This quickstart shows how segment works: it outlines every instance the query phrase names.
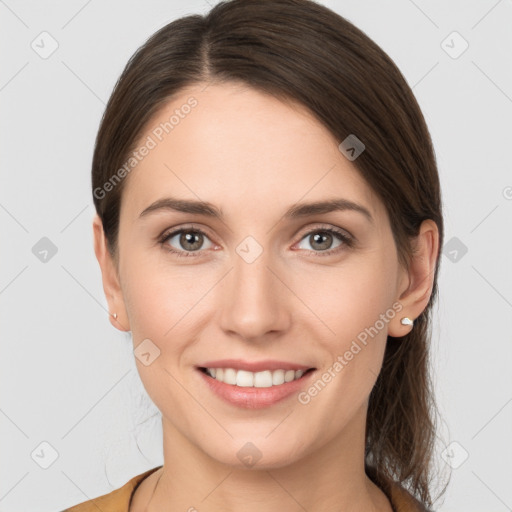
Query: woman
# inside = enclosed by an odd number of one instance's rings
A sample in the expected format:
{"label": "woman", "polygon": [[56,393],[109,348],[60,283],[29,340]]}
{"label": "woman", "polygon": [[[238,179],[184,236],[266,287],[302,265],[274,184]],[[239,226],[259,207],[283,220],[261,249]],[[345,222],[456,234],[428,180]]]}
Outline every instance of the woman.
{"label": "woman", "polygon": [[443,225],[439,180],[430,135],[413,93],[392,60],[360,30],[327,8],[308,0],[234,0],[217,4],[206,16],[186,16],[160,29],[131,57],[108,103],[97,138],[92,168],[95,249],[114,327],[131,332],[138,370],[145,389],[162,414],[164,465],[136,476],[113,492],[68,510],[120,510],[134,512],[169,510],[228,511],[427,510],[433,503],[431,484],[436,413],[429,375],[430,312],[437,293],[437,280]]}

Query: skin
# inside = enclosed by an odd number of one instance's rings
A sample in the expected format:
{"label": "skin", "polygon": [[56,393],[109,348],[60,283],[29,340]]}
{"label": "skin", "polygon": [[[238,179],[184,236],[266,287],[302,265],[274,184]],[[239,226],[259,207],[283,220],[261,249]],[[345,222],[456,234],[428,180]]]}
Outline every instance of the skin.
{"label": "skin", "polygon": [[[427,305],[431,292],[439,238],[435,222],[424,221],[417,239],[417,251],[408,272],[400,266],[386,210],[352,164],[338,150],[339,141],[300,105],[285,103],[245,86],[231,84],[197,84],[184,90],[156,114],[140,141],[193,95],[199,103],[129,174],[121,203],[118,263],[108,253],[100,219],[93,219],[95,251],[102,272],[103,286],[110,310],[119,316],[110,320],[117,329],[132,332],[134,348],[148,337],[161,353],[148,367],[135,358],[143,385],[163,416],[164,466],[141,483],[134,496],[130,512],[147,510],[254,511],[281,511],[392,511],[386,496],[364,473],[364,436],[368,399],[382,365],[387,335],[402,336],[412,328],[400,324],[400,317],[417,318]],[[398,300],[404,308],[305,406],[294,396],[260,410],[243,409],[224,402],[207,388],[194,366],[209,359],[230,357],[250,360],[279,359],[316,367],[318,374],[332,366],[337,357],[345,353],[359,333],[371,325]],[[282,219],[285,210],[294,204],[342,197],[364,206],[371,212],[373,223],[356,211],[339,211],[292,220]],[[198,257],[176,257],[157,242],[160,233],[191,224],[205,232]],[[224,222],[201,215],[162,210],[139,218],[140,213],[155,200],[169,196],[210,202],[225,212]],[[327,227],[340,228],[357,239],[351,248],[335,237],[322,248],[308,231]],[[253,263],[247,263],[235,249],[250,234],[264,251]],[[236,455],[249,440],[263,455],[256,465],[247,468]],[[177,235],[165,243],[179,252],[194,252]],[[332,248],[339,248],[333,255],[321,254]]]}

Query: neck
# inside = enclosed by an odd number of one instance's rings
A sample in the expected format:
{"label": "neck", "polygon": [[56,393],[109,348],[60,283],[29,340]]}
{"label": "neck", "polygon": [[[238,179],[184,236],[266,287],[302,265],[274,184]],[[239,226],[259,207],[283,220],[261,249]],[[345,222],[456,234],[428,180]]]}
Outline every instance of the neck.
{"label": "neck", "polygon": [[391,512],[392,508],[386,495],[367,476],[364,469],[364,430],[359,423],[349,426],[342,436],[337,437],[317,448],[308,455],[290,464],[272,464],[266,467],[259,464],[250,468],[241,468],[222,463],[206,454],[184,436],[169,422],[163,418],[164,456],[164,466],[152,485],[153,489],[146,510],[150,512],[161,510],[176,510],[210,512],[221,510],[231,512],[242,509],[246,512],[261,511],[262,507],[268,512],[287,510],[291,512],[316,512],[361,510]]}

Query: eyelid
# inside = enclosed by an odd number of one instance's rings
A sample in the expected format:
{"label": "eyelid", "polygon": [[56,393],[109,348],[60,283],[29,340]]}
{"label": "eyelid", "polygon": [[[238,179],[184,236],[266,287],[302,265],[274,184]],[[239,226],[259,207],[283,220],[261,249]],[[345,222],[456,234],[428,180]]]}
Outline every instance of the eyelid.
{"label": "eyelid", "polygon": [[330,232],[334,232],[355,241],[355,237],[351,233],[345,229],[334,225],[323,223],[319,223],[308,229],[304,232],[300,231],[301,233],[301,237],[298,241],[302,240],[306,236],[314,232],[320,231],[324,230]]}
{"label": "eyelid", "polygon": [[[297,241],[293,243],[294,246],[300,242],[309,235],[314,233],[323,231],[340,236],[341,245],[335,248],[322,251],[301,250],[316,256],[328,255],[337,253],[341,251],[345,248],[351,248],[355,244],[356,238],[351,233],[344,229],[330,224],[321,223],[308,228],[305,232],[301,232],[300,236]],[[211,239],[215,237],[210,236],[208,228],[198,224],[189,223],[164,230],[162,234],[158,236],[158,241],[163,247],[169,239],[184,231],[195,231],[204,235],[210,240],[213,245],[218,245]],[[164,247],[167,251],[176,255],[198,257],[208,250],[204,249],[196,251],[189,251],[179,250],[169,247]]]}
{"label": "eyelid", "polygon": [[165,229],[157,238],[157,242],[163,247],[169,252],[178,255],[184,255],[197,256],[206,251],[206,249],[202,249],[197,251],[190,251],[178,250],[173,248],[167,244],[167,241],[177,235],[183,232],[192,231],[200,233],[210,240],[213,246],[219,245],[212,240],[213,237],[209,233],[209,229],[199,224],[189,223],[190,224],[180,225],[170,228]]}
{"label": "eyelid", "polygon": [[338,238],[341,244],[337,247],[321,251],[304,250],[309,254],[320,257],[322,256],[326,257],[331,255],[335,255],[354,247],[356,242],[356,238],[346,230],[333,225],[326,224],[322,224],[310,228],[308,231],[301,233],[299,240],[293,245],[296,245],[313,233],[322,232],[326,232]]}
{"label": "eyelid", "polygon": [[156,238],[160,239],[174,233],[174,234],[180,231],[185,230],[191,230],[189,231],[196,230],[208,234],[209,230],[207,227],[200,224],[194,223],[188,223],[184,224],[181,224],[173,227],[167,228]]}

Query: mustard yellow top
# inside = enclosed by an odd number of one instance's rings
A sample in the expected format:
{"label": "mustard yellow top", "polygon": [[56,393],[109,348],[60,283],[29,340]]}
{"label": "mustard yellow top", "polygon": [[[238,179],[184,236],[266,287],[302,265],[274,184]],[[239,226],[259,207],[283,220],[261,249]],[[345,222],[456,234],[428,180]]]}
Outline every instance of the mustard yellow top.
{"label": "mustard yellow top", "polygon": [[[63,512],[128,512],[131,498],[135,490],[142,481],[151,474],[163,466],[158,466],[134,477],[121,487],[109,493],[81,503],[64,510]],[[395,482],[388,482],[382,489],[388,497],[391,503],[394,512],[429,512],[429,510],[423,505],[406,490]]]}

